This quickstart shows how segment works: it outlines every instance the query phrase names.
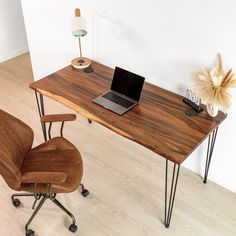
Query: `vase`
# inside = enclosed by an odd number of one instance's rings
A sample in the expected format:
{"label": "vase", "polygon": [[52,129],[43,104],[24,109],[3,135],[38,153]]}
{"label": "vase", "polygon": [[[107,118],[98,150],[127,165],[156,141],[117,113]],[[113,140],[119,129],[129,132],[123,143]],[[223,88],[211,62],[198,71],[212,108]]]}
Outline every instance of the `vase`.
{"label": "vase", "polygon": [[206,106],[208,114],[212,117],[216,117],[218,113],[218,109],[219,110],[217,105],[213,104],[207,104]]}

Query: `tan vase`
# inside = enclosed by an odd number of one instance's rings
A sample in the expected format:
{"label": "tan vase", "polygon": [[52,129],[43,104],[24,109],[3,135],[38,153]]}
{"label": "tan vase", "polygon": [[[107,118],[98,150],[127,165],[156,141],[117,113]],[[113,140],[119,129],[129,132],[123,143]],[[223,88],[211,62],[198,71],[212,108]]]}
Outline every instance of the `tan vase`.
{"label": "tan vase", "polygon": [[218,113],[218,109],[219,110],[217,105],[213,104],[207,104],[206,106],[208,114],[212,117],[216,117]]}

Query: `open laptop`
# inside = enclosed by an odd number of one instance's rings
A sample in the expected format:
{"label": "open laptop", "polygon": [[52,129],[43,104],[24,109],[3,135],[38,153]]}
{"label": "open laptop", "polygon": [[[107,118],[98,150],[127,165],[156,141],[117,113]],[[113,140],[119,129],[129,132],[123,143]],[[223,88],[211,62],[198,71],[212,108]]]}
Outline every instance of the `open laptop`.
{"label": "open laptop", "polygon": [[126,112],[136,105],[138,104],[142,90],[145,78],[143,77],[118,67],[116,67],[115,70],[113,77],[111,88],[110,90],[99,96],[94,99],[93,102],[98,104],[120,115],[124,114]]}

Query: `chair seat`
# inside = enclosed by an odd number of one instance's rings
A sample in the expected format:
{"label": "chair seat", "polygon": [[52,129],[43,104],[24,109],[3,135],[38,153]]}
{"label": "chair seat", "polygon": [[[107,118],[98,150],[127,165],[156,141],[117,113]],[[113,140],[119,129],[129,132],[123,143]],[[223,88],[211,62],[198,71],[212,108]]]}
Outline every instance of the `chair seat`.
{"label": "chair seat", "polygon": [[[29,151],[23,162],[21,170],[22,175],[27,172],[42,172],[64,172],[67,176],[65,182],[58,184],[53,184],[52,191],[55,193],[72,192],[77,189],[80,184],[83,173],[83,168],[82,159],[80,154],[76,147],[67,140],[61,137],[56,137],[36,147]],[[22,183],[19,191],[25,191],[32,192],[34,184]],[[37,184],[37,193],[47,193],[47,184]]]}

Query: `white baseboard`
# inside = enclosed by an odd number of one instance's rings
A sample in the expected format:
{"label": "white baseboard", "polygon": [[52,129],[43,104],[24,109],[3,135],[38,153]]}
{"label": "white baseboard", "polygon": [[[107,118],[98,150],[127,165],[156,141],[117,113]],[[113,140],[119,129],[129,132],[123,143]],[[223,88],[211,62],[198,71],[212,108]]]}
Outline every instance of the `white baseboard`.
{"label": "white baseboard", "polygon": [[18,56],[27,52],[28,52],[28,47],[24,47],[19,49],[18,49],[10,52],[4,55],[0,55],[0,63],[8,60]]}

